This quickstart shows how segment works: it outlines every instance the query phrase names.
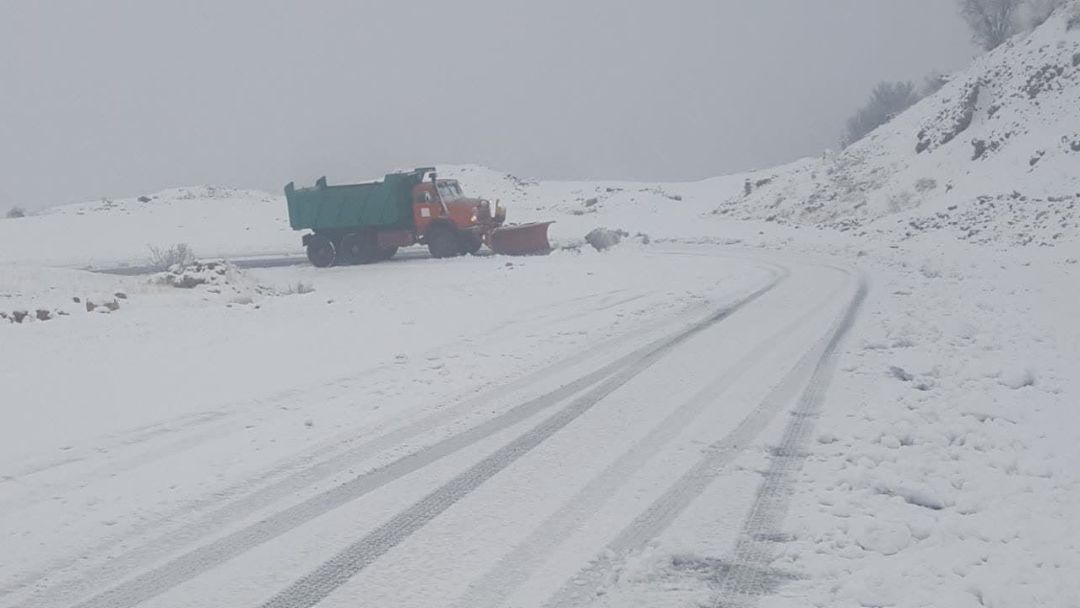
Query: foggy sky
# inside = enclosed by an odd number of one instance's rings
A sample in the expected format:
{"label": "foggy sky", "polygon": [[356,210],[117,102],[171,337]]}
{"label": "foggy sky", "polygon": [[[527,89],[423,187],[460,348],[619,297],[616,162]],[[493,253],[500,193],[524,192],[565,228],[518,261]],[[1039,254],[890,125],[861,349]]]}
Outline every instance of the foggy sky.
{"label": "foggy sky", "polygon": [[209,183],[277,191],[289,180],[307,183],[326,173],[332,182],[376,177],[391,169],[435,163],[479,163],[533,177],[683,180],[778,164],[836,146],[843,122],[881,79],[920,79],[929,72],[958,70],[974,53],[952,0],[413,0],[407,2],[242,0],[0,0],[0,210],[142,194],[173,186]]}

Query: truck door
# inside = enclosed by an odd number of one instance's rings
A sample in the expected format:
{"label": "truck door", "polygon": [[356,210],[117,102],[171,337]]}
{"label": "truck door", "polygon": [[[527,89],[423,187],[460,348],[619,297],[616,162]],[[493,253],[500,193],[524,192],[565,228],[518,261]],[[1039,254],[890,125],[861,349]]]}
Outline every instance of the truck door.
{"label": "truck door", "polygon": [[413,207],[414,221],[416,228],[416,233],[419,235],[424,233],[431,221],[444,215],[442,206],[433,192],[432,186],[426,183],[415,187],[413,193]]}

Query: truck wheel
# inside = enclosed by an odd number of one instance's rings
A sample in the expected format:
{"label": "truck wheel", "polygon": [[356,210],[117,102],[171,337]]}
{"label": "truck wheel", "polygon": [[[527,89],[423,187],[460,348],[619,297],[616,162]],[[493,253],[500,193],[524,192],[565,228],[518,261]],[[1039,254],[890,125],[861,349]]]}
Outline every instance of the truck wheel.
{"label": "truck wheel", "polygon": [[380,249],[380,259],[384,260],[388,260],[392,258],[397,252],[399,248],[395,246]]}
{"label": "truck wheel", "polygon": [[481,248],[483,244],[483,238],[476,234],[469,232],[462,232],[460,245],[462,253],[471,255],[475,255]]}
{"label": "truck wheel", "polygon": [[454,231],[448,228],[440,228],[435,230],[427,238],[429,251],[432,257],[437,258],[446,258],[456,256],[460,254],[460,248],[457,236]]}
{"label": "truck wheel", "polygon": [[358,264],[367,264],[382,260],[381,251],[378,246],[375,233],[368,233],[362,232],[349,234],[344,237],[341,242],[342,255],[349,263]]}
{"label": "truck wheel", "polygon": [[307,256],[312,265],[319,268],[324,268],[332,266],[336,260],[337,252],[334,243],[328,238],[322,235],[315,235],[309,241],[306,248]]}

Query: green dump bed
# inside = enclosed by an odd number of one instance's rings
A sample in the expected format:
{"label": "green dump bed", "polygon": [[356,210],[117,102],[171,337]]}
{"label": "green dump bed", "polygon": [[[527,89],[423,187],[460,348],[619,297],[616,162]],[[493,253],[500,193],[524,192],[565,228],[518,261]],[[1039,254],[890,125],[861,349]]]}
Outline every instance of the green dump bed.
{"label": "green dump bed", "polygon": [[368,227],[411,226],[413,219],[411,208],[411,194],[413,187],[423,179],[425,169],[411,172],[386,175],[384,181],[351,185],[327,185],[325,177],[318,180],[314,187],[296,189],[292,182],[285,187],[290,224],[293,229],[332,230]]}

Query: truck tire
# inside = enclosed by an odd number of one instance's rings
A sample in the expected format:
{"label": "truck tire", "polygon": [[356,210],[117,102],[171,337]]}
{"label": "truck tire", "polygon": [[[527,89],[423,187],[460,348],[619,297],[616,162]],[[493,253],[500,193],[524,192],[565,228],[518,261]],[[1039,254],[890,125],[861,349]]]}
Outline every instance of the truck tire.
{"label": "truck tire", "polygon": [[306,249],[307,256],[312,265],[319,268],[324,268],[332,266],[335,262],[337,257],[337,251],[333,241],[322,235],[314,235],[308,242]]}
{"label": "truck tire", "polygon": [[483,238],[476,234],[471,232],[462,232],[461,235],[460,247],[463,254],[475,255],[481,248],[483,244]]}
{"label": "truck tire", "polygon": [[392,258],[397,252],[399,248],[396,245],[391,247],[387,247],[380,250],[380,260],[388,260]]}
{"label": "truck tire", "polygon": [[427,241],[430,254],[435,258],[446,258],[460,255],[461,251],[458,236],[453,228],[437,226],[433,228],[427,237]]}
{"label": "truck tire", "polygon": [[370,264],[382,259],[376,236],[374,232],[359,232],[345,235],[341,241],[341,255],[349,264]]}

